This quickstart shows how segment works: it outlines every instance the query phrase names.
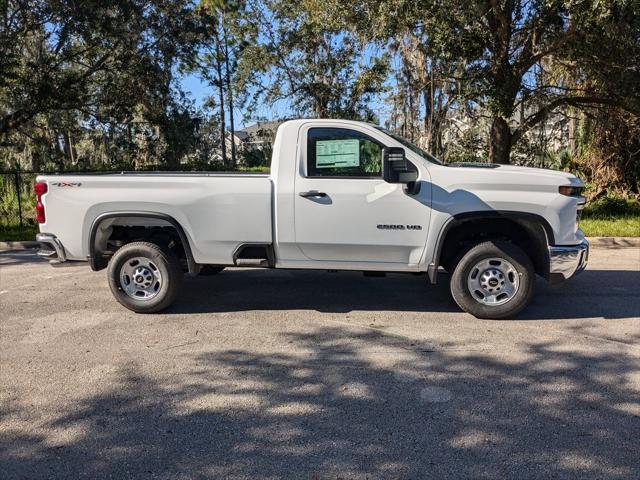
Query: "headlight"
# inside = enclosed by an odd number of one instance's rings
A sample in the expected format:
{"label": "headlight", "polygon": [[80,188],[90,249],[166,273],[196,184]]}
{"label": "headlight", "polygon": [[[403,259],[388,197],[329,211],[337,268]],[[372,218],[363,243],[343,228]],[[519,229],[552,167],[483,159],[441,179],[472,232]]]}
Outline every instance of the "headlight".
{"label": "headlight", "polygon": [[582,192],[583,192],[584,188],[583,186],[559,186],[559,193],[568,196],[581,196]]}

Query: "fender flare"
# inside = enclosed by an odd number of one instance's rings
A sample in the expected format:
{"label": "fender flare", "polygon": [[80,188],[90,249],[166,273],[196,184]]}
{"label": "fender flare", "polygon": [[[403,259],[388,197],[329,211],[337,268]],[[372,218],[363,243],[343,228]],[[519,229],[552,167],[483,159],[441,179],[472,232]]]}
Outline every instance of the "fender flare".
{"label": "fender flare", "polygon": [[88,259],[91,269],[95,271],[99,270],[103,268],[95,251],[95,243],[98,227],[104,220],[123,217],[151,218],[165,221],[172,225],[177,231],[185,251],[188,269],[189,274],[197,274],[198,268],[192,253],[191,247],[187,236],[184,230],[178,221],[174,218],[166,214],[156,212],[134,211],[117,211],[103,213],[95,217],[91,225],[89,233],[89,252]]}
{"label": "fender flare", "polygon": [[435,250],[432,262],[428,266],[428,275],[431,283],[435,284],[437,279],[437,274],[441,253],[443,249],[445,239],[450,230],[464,221],[480,219],[507,219],[518,223],[533,224],[541,226],[545,234],[547,245],[555,245],[553,229],[547,220],[542,216],[535,214],[526,212],[508,211],[491,210],[489,211],[475,211],[456,214],[450,217],[440,229],[436,242]]}

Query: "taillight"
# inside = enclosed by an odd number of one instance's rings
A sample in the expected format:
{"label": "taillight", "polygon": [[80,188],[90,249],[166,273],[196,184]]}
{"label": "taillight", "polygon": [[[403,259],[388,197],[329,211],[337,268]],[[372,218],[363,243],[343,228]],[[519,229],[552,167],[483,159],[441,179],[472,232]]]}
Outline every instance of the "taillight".
{"label": "taillight", "polygon": [[47,183],[39,182],[34,184],[34,189],[36,196],[36,207],[37,221],[41,224],[45,223],[46,219],[45,214],[45,210],[44,206],[42,202],[42,197],[48,190]]}

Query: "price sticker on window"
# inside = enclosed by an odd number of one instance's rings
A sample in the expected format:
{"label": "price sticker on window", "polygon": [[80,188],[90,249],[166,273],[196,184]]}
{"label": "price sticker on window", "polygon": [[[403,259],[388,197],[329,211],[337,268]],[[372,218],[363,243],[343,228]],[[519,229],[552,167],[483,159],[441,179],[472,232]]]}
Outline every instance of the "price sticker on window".
{"label": "price sticker on window", "polygon": [[359,139],[344,139],[342,140],[320,140],[316,142],[316,168],[342,168],[357,167],[360,165],[359,152]]}

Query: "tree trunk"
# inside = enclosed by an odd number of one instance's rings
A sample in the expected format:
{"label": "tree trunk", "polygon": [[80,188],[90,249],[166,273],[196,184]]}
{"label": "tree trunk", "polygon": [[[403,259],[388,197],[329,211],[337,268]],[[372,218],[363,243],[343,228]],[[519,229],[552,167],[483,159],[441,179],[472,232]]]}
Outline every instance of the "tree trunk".
{"label": "tree trunk", "polygon": [[230,76],[229,53],[226,29],[225,30],[224,23],[222,27],[224,44],[225,68],[226,85],[227,89],[228,103],[230,128],[231,148],[231,158],[232,166],[236,167],[236,152],[235,137],[234,116],[233,107],[234,109],[233,93]]}
{"label": "tree trunk", "polygon": [[575,155],[577,148],[576,134],[577,130],[577,120],[575,116],[577,112],[570,111],[569,114],[570,114],[568,126],[568,147],[570,155]]}
{"label": "tree trunk", "polygon": [[510,164],[510,154],[512,146],[512,134],[509,126],[506,120],[502,117],[496,116],[493,120],[490,133],[489,153],[489,160],[491,163],[504,164]]}
{"label": "tree trunk", "polygon": [[224,165],[227,165],[226,142],[226,134],[224,98],[224,83],[222,69],[222,65],[220,43],[219,35],[216,34],[215,44],[216,48],[216,57],[215,61],[219,99],[220,116],[220,137],[222,161]]}

